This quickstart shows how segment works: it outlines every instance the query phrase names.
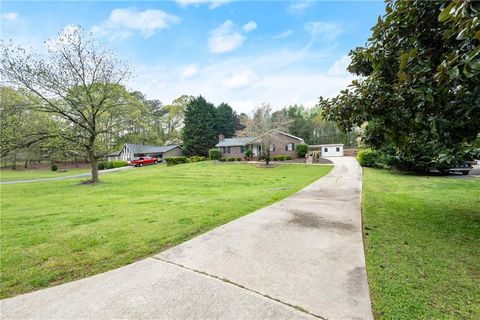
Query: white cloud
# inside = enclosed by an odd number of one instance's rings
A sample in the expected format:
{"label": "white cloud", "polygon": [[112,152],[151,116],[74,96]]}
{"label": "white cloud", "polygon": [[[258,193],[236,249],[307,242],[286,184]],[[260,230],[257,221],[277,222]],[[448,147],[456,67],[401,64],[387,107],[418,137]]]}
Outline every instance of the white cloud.
{"label": "white cloud", "polygon": [[131,87],[141,90],[150,98],[156,98],[167,103],[184,94],[195,95],[202,95],[214,104],[218,104],[224,101],[229,103],[237,112],[250,112],[263,102],[270,102],[275,109],[292,104],[303,104],[308,107],[314,106],[318,101],[319,96],[332,97],[348,86],[355,76],[340,72],[342,63],[345,63],[345,58],[341,56],[340,60],[325,66],[321,61],[332,56],[318,51],[312,52],[308,51],[299,56],[298,50],[285,50],[246,56],[214,60],[214,62],[202,65],[201,70],[195,77],[185,81],[178,76],[178,69],[183,70],[184,66],[179,68],[169,65],[141,65],[136,67],[137,77],[132,80]]}
{"label": "white cloud", "polygon": [[211,35],[208,41],[208,46],[211,52],[216,53],[223,53],[231,51],[236,49],[242,46],[246,38],[243,34],[239,32],[237,27],[231,20],[227,20],[221,25],[217,28],[210,32]]}
{"label": "white cloud", "polygon": [[181,73],[181,78],[184,79],[189,79],[193,78],[198,75],[200,70],[199,69],[196,65],[192,64],[183,68],[183,69]]}
{"label": "white cloud", "polygon": [[312,0],[295,0],[297,1],[292,1],[289,6],[289,11],[292,13],[297,14],[301,14],[305,11],[310,8],[314,5],[314,1]]}
{"label": "white cloud", "polygon": [[285,31],[280,33],[274,36],[273,35],[273,39],[283,39],[289,37],[293,32],[293,30],[287,30]]}
{"label": "white cloud", "polygon": [[255,21],[249,21],[249,22],[243,25],[242,27],[243,31],[248,33],[249,32],[255,30],[257,27],[257,25]]}
{"label": "white cloud", "polygon": [[334,41],[342,32],[341,28],[338,24],[329,22],[316,21],[314,22],[310,22],[305,25],[305,30],[311,34],[313,38],[315,38],[321,41],[330,42]]}
{"label": "white cloud", "polygon": [[334,62],[334,63],[329,69],[327,73],[328,75],[333,76],[342,76],[349,75],[349,73],[347,70],[347,68],[351,61],[350,56],[346,55]]}
{"label": "white cloud", "polygon": [[176,0],[176,1],[180,6],[185,7],[189,6],[190,5],[196,5],[196,6],[200,5],[207,4],[209,5],[209,9],[214,9],[226,4],[232,1],[233,0]]}
{"label": "white cloud", "polygon": [[231,89],[240,89],[245,88],[251,86],[256,77],[256,76],[254,72],[248,69],[235,73],[230,75],[228,79],[226,79],[223,83],[224,86]]}
{"label": "white cloud", "polygon": [[149,37],[153,35],[158,31],[169,27],[173,24],[177,23],[181,20],[177,16],[169,14],[161,10],[153,9],[148,9],[143,11],[139,11],[134,8],[127,8],[123,9],[114,9],[107,20],[98,25],[92,26],[92,32],[93,32],[102,36],[107,36],[110,40],[125,39],[133,35],[138,32],[140,34],[144,37]]}
{"label": "white cloud", "polygon": [[18,17],[18,13],[16,12],[5,12],[1,14],[1,17],[3,20],[12,21],[16,20]]}

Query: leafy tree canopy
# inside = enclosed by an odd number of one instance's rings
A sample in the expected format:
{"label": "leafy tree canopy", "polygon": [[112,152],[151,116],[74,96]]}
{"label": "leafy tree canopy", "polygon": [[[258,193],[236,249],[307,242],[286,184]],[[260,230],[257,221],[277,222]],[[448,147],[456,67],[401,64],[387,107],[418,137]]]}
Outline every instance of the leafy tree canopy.
{"label": "leafy tree canopy", "polygon": [[379,19],[367,44],[350,52],[351,63],[347,69],[360,77],[333,99],[320,99],[319,104],[328,120],[335,121],[341,129],[346,130],[366,123],[363,140],[366,144],[395,156],[395,163],[400,167],[422,171],[428,168],[446,168],[460,163],[472,155],[473,144],[480,131],[480,1],[387,1],[386,14]]}

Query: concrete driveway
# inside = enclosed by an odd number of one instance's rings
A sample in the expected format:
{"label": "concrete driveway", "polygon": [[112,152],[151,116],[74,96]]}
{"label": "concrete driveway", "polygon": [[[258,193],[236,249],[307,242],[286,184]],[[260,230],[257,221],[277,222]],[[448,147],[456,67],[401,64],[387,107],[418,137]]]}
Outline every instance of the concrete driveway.
{"label": "concrete driveway", "polygon": [[92,277],[1,301],[2,318],[15,319],[115,319],[119,318],[168,319],[372,319],[370,301],[365,268],[361,228],[361,169],[354,158],[330,158],[336,164],[331,173],[297,193],[281,201],[154,256],[130,265]]}

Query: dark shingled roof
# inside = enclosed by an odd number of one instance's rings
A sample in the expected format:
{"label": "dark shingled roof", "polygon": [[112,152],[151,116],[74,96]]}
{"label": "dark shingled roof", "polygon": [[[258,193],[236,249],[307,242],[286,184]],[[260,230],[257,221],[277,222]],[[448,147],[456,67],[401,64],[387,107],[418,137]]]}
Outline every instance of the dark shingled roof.
{"label": "dark shingled roof", "polygon": [[216,144],[216,147],[220,147],[239,146],[245,146],[248,142],[252,140],[252,138],[250,137],[236,137],[232,138],[226,138],[222,141]]}
{"label": "dark shingled roof", "polygon": [[159,146],[151,146],[135,144],[131,144],[127,143],[127,147],[135,154],[141,154],[160,153],[164,153],[173,149],[177,147],[179,147],[179,145]]}

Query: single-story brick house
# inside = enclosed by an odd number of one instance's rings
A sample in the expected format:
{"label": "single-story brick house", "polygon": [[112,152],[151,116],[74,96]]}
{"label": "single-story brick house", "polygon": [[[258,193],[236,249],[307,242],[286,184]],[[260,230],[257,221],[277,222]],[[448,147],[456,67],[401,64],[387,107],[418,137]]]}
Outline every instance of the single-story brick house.
{"label": "single-story brick house", "polygon": [[156,157],[162,159],[168,157],[174,157],[182,155],[182,150],[179,145],[159,146],[151,146],[135,144],[126,143],[119,152],[111,153],[105,156],[107,161],[111,161],[120,160],[129,161],[141,157],[145,156]]}
{"label": "single-story brick house", "polygon": [[[254,143],[259,137],[241,137],[225,138],[222,134],[219,137],[219,143],[215,145],[221,152],[223,157],[244,157],[244,153],[247,149],[251,149],[255,158],[263,154],[261,147],[258,143]],[[276,155],[289,155],[293,158],[298,158],[294,147],[298,144],[304,143],[303,139],[281,131],[275,130],[276,133],[275,138],[275,142],[270,147],[270,154],[272,157]]]}

